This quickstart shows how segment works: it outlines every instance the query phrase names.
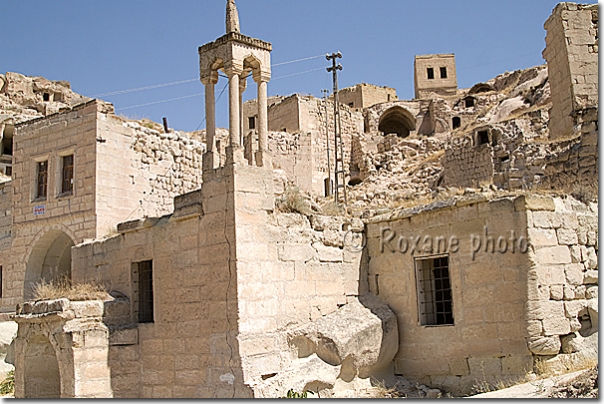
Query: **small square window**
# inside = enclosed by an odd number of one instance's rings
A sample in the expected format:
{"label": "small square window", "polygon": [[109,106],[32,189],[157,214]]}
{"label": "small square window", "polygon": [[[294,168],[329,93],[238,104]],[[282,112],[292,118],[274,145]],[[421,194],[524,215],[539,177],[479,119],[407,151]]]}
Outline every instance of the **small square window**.
{"label": "small square window", "polygon": [[44,161],[40,162],[37,162],[36,181],[36,191],[35,198],[40,199],[45,199],[47,196],[48,171],[48,161]]}
{"label": "small square window", "polygon": [[454,325],[452,305],[452,293],[449,275],[448,256],[443,257],[420,259],[415,259],[418,293],[419,315],[421,325]]}
{"label": "small square window", "polygon": [[442,79],[446,79],[447,77],[447,68],[445,67],[440,67],[440,78]]}
{"label": "small square window", "polygon": [[74,155],[62,156],[61,184],[61,195],[68,195],[73,194],[73,185],[74,175],[73,177],[74,169]]}
{"label": "small square window", "polygon": [[427,68],[427,78],[430,79],[434,79],[434,69],[432,68]]}

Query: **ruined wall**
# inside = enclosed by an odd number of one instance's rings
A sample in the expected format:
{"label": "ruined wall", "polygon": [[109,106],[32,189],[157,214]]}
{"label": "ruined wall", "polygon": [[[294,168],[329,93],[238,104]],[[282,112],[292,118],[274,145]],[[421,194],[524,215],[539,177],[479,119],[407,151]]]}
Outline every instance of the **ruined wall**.
{"label": "ruined wall", "polygon": [[[340,89],[338,93],[338,97],[341,104],[348,106],[350,108],[362,109],[367,108],[379,103],[388,102],[397,100],[396,90],[385,86],[383,87],[378,86],[365,83],[361,83],[351,87]],[[333,96],[331,96],[329,100],[333,101]]]}
{"label": "ruined wall", "polygon": [[[395,372],[413,381],[459,393],[469,393],[473,385],[482,381],[492,383],[524,376],[532,367],[532,355],[526,344],[527,326],[524,317],[527,298],[527,269],[531,262],[527,253],[526,216],[524,212],[515,210],[515,201],[507,199],[486,202],[484,198],[477,196],[410,209],[370,221],[367,225],[369,263],[368,278],[370,291],[385,300],[396,314],[399,326],[399,350],[395,360]],[[451,292],[453,325],[421,325],[420,318],[425,309],[420,310],[419,301],[431,293],[428,289],[419,287],[418,260],[429,260],[437,257],[448,257],[448,273]]]}
{"label": "ruined wall", "polygon": [[[304,97],[295,95],[269,108],[269,127],[276,127],[271,122],[271,111],[279,112],[284,114],[295,106],[296,117],[300,117],[299,123],[299,130],[290,134],[289,128],[286,132],[269,133],[269,149],[273,156],[273,164],[275,168],[283,169],[287,174],[289,180],[305,191],[324,196],[324,179],[328,177],[327,169],[327,148],[329,147],[332,173],[334,169],[335,159],[333,104],[328,101],[326,114],[324,101],[310,96]],[[345,172],[350,173],[352,138],[353,134],[363,133],[363,119],[361,113],[342,106],[340,111],[343,147],[343,160]],[[326,125],[329,131],[329,135],[326,134]]]}
{"label": "ruined wall", "polygon": [[482,184],[486,184],[492,181],[494,172],[492,146],[488,143],[476,146],[475,139],[471,136],[466,136],[453,139],[446,145],[443,159],[444,181],[444,186],[469,187],[478,187]]}
{"label": "ruined wall", "polygon": [[198,189],[202,181],[201,176],[202,156],[204,148],[201,142],[178,132],[163,133],[151,128],[144,127],[137,122],[125,121],[112,115],[99,115],[98,137],[103,140],[97,143],[97,151],[96,210],[99,218],[98,229],[98,236],[115,232],[115,225],[122,221],[148,216],[160,216],[172,212],[174,196]]}
{"label": "ruined wall", "polygon": [[543,372],[564,373],[583,366],[591,366],[597,362],[598,352],[598,210],[597,203],[583,203],[571,198],[546,198],[526,202],[531,264],[528,274],[527,331],[527,341],[538,369]]}
{"label": "ruined wall", "polygon": [[599,171],[598,166],[598,125],[597,108],[581,110],[576,119],[577,124],[576,129],[580,133],[579,137],[569,140],[555,143],[551,154],[545,161],[545,173],[541,184],[543,188],[569,192],[579,198],[597,199]]}
{"label": "ruined wall", "polygon": [[546,45],[543,56],[547,61],[549,72],[553,107],[550,113],[551,118],[549,124],[551,139],[557,139],[572,135],[573,127],[573,116],[577,110],[598,106],[598,5],[584,5],[572,3],[559,3],[543,26],[547,30]]}

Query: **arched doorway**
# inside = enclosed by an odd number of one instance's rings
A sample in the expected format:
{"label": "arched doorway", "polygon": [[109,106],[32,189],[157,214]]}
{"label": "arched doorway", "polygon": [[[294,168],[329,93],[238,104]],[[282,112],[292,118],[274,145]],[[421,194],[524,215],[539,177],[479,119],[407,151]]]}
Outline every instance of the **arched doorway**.
{"label": "arched doorway", "polygon": [[24,286],[24,299],[29,299],[33,297],[33,286],[41,281],[50,282],[61,279],[71,280],[71,249],[74,245],[73,240],[66,234],[59,230],[51,230],[37,241],[31,252],[27,263]]}
{"label": "arched doorway", "polygon": [[38,335],[27,341],[24,362],[24,379],[26,382],[24,386],[24,398],[61,398],[61,380],[58,361],[55,350],[48,338],[42,335]]}
{"label": "arched doorway", "polygon": [[401,137],[408,137],[411,131],[415,131],[416,121],[412,114],[404,108],[398,106],[394,106],[384,112],[380,118],[378,130],[384,133],[385,135],[394,133]]}

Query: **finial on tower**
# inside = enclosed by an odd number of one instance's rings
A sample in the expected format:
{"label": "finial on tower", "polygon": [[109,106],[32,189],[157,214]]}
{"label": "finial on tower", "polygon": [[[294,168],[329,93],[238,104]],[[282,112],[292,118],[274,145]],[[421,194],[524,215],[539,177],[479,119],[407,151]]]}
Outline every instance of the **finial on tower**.
{"label": "finial on tower", "polygon": [[236,5],[234,0],[227,0],[226,13],[226,33],[236,32],[239,33],[240,31],[240,27],[238,13]]}

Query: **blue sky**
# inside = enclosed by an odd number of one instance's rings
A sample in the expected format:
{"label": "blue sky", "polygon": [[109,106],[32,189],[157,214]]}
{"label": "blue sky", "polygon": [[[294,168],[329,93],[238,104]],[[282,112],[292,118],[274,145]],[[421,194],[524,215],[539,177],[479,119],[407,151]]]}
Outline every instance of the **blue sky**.
{"label": "blue sky", "polygon": [[[452,53],[456,55],[459,88],[467,88],[504,72],[544,64],[541,53],[545,45],[543,25],[558,1],[552,0],[428,0],[422,1],[400,0],[236,0],[243,34],[273,43],[272,63],[276,64],[309,57],[321,56],[301,62],[274,66],[268,95],[311,94],[321,97],[321,88],[331,89],[331,75],[324,70],[329,64],[321,54],[342,51],[340,88],[363,82],[394,87],[400,99],[413,99],[413,61],[416,54]],[[194,79],[199,77],[197,47],[224,35],[225,0],[126,0],[83,1],[79,0],[1,0],[3,21],[0,25],[0,74],[9,71],[56,80],[70,80],[73,90],[84,95],[101,98],[114,104],[117,113],[134,118],[150,118],[158,123],[166,116],[171,128],[190,131],[205,127],[203,85]],[[226,90],[217,105],[218,126],[228,127],[226,102],[229,94]],[[124,94],[98,95],[180,81],[184,83]],[[244,99],[256,98],[255,86],[251,78]],[[227,82],[222,77],[216,87],[217,98]],[[153,103],[143,107],[130,107]]]}

